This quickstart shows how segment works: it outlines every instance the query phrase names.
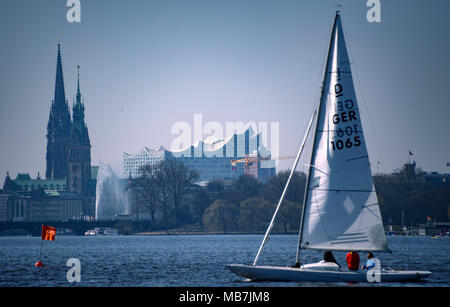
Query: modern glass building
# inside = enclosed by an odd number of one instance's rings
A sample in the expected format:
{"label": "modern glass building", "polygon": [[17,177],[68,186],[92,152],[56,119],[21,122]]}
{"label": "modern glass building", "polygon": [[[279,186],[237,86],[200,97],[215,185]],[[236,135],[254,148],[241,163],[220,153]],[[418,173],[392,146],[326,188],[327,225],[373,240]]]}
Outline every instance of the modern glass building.
{"label": "modern glass building", "polygon": [[130,177],[134,178],[139,177],[140,173],[139,169],[141,166],[149,164],[151,165],[156,164],[165,159],[166,155],[166,150],[161,146],[154,150],[146,147],[139,152],[135,154],[123,153],[123,164],[124,174],[123,174],[126,178]]}
{"label": "modern glass building", "polygon": [[[276,165],[274,160],[270,160],[270,151],[265,148],[261,143],[261,134],[256,134],[250,126],[248,129],[241,133],[225,138],[208,137],[203,141],[198,142],[184,149],[171,151],[161,147],[154,150],[146,147],[136,154],[123,153],[123,158],[124,176],[135,178],[139,176],[139,170],[141,166],[148,164],[155,164],[166,159],[178,159],[190,168],[196,170],[200,175],[199,181],[209,181],[219,179],[234,179],[244,174],[248,174],[253,176],[264,182],[268,180],[268,178],[276,173]],[[246,158],[250,159],[246,162],[243,162]],[[239,161],[235,163],[231,162]]]}

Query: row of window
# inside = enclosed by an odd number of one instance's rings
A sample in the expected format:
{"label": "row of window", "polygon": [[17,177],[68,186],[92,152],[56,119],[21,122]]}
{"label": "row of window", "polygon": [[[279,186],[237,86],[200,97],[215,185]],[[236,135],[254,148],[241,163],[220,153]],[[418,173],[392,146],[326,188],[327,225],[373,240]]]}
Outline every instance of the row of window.
{"label": "row of window", "polygon": [[13,219],[18,218],[22,218],[31,220],[48,219],[59,219],[70,218],[73,216],[79,216],[82,212],[82,205],[81,201],[77,200],[68,200],[61,202],[54,201],[44,202],[40,201],[36,202],[34,201],[30,203],[23,200],[17,200],[12,202],[12,206],[9,207],[9,216]]}
{"label": "row of window", "polygon": [[52,185],[54,184],[48,184],[50,185],[45,184],[41,185],[37,184],[24,184],[23,186],[24,190],[28,191],[38,189],[36,188],[51,189],[51,190],[55,189],[59,191],[61,190],[65,190],[66,189],[66,185],[65,184],[59,185],[61,184]]}

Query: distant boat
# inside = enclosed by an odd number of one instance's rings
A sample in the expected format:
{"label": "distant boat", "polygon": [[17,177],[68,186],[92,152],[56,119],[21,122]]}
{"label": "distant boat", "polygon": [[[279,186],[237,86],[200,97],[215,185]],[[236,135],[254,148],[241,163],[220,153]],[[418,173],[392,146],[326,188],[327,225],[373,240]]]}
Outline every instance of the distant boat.
{"label": "distant boat", "polygon": [[88,230],[85,232],[85,236],[95,236],[96,235],[96,231],[94,230]]}
{"label": "distant boat", "polygon": [[92,236],[105,235],[105,232],[102,230],[98,228],[95,229],[89,230],[88,229],[85,233],[85,236]]}
{"label": "distant boat", "polygon": [[85,233],[85,236],[107,236],[113,236],[118,235],[118,233],[116,229],[107,227],[99,227],[91,230],[87,230]]}
{"label": "distant boat", "polygon": [[[306,133],[285,187],[255,259],[253,265],[237,264],[227,265],[228,269],[240,276],[254,280],[341,282],[368,282],[367,270],[352,271],[340,268],[337,264],[323,261],[316,263],[301,265],[299,258],[301,249],[306,249],[328,251],[385,252],[389,251],[373,181],[368,154],[360,120],[360,115],[353,84],[351,70],[342,27],[340,13],[336,12],[324,75],[322,92],[318,108],[310,120]],[[310,161],[299,233],[296,263],[293,267],[269,266],[257,266],[257,261],[269,236],[279,209],[306,142],[314,119],[315,127],[313,139],[313,147]],[[400,271],[381,267],[378,272],[381,282],[394,281],[415,280],[431,275],[430,271]]]}

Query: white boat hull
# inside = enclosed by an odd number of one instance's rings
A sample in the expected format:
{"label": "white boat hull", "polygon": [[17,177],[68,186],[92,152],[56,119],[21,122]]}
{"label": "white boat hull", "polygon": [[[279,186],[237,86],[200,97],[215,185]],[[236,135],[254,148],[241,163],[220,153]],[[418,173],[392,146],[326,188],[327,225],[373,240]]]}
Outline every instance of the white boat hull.
{"label": "white boat hull", "polygon": [[[329,270],[305,268],[283,267],[271,266],[259,266],[236,264],[232,264],[227,266],[229,270],[238,275],[253,280],[287,281],[294,281],[299,282],[303,281],[322,282],[368,282],[367,271],[360,270],[356,271],[333,270]],[[406,271],[388,270],[382,269],[379,274],[380,274],[380,282],[393,282],[417,280],[431,275],[431,272],[427,271]]]}

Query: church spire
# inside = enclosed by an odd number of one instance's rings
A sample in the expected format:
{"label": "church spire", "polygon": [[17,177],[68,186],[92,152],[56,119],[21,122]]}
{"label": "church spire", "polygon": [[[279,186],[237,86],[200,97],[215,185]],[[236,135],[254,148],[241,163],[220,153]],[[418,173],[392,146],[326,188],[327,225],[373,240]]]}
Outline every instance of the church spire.
{"label": "church spire", "polygon": [[84,116],[85,107],[81,100],[80,83],[80,67],[78,64],[77,69],[77,90],[75,102],[72,109],[72,113],[73,119],[72,121],[71,140],[75,137],[79,142],[83,142],[87,144],[90,144],[89,138],[88,131],[85,123]]}
{"label": "church spire", "polygon": [[80,65],[77,65],[77,88],[76,101],[77,103],[81,103],[81,99],[80,86]]}
{"label": "church spire", "polygon": [[54,98],[53,103],[56,104],[62,104],[66,103],[64,86],[63,73],[61,56],[61,52],[60,39],[58,39],[57,63],[56,71],[55,86]]}
{"label": "church spire", "polygon": [[90,149],[91,148],[88,130],[84,118],[84,105],[81,100],[80,83],[80,67],[78,64],[77,69],[77,90],[75,102],[72,109],[73,118],[69,142],[67,152],[67,161],[68,165],[67,174],[67,179],[66,183],[69,191],[77,193],[81,195],[89,195],[89,183],[91,176],[90,170],[91,166]]}
{"label": "church spire", "polygon": [[54,95],[51,105],[47,130],[46,179],[62,179],[66,177],[67,169],[66,154],[67,145],[72,123],[71,122],[69,107],[65,97],[61,52],[61,46],[60,41],[58,38],[57,59]]}

